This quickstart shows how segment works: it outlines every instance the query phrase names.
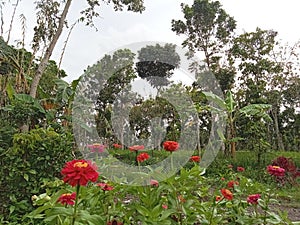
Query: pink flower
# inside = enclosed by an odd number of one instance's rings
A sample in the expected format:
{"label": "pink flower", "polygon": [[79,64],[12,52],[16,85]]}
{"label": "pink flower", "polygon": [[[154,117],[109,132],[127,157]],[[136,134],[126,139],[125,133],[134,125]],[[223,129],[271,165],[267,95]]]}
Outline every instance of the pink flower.
{"label": "pink flower", "polygon": [[285,169],[282,168],[278,166],[274,166],[271,165],[267,166],[267,170],[270,175],[273,175],[277,177],[281,177],[285,176]]}
{"label": "pink flower", "polygon": [[114,146],[113,147],[117,149],[123,148],[122,147],[122,145],[116,143],[112,145]]}
{"label": "pink flower", "polygon": [[164,209],[168,209],[168,205],[164,204],[162,204],[162,208]]}
{"label": "pink flower", "polygon": [[130,146],[129,149],[131,151],[136,151],[143,150],[144,149],[144,145],[133,145],[135,146]]}
{"label": "pink flower", "polygon": [[87,145],[87,146],[91,151],[92,152],[97,152],[101,153],[104,152],[105,148],[105,145],[97,143],[93,143],[95,144]]}
{"label": "pink flower", "polygon": [[159,182],[157,180],[151,179],[150,181],[150,185],[153,186],[158,187],[159,186]]}
{"label": "pink flower", "polygon": [[246,170],[244,169],[246,168],[238,166],[237,169],[238,172],[242,172]]}
{"label": "pink flower", "polygon": [[75,204],[76,194],[75,192],[71,193],[62,194],[57,201],[58,202],[64,205],[73,205]]}
{"label": "pink flower", "polygon": [[247,202],[250,204],[258,204],[258,199],[260,199],[261,195],[259,194],[252,194],[251,196],[250,194],[247,198]]}
{"label": "pink flower", "polygon": [[97,186],[102,187],[100,188],[104,191],[110,191],[114,189],[114,187],[106,183],[98,183]]}

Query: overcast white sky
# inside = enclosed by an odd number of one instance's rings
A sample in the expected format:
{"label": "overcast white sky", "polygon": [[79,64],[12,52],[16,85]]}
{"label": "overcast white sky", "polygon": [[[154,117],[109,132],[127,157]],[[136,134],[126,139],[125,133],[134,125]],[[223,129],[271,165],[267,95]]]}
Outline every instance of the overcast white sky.
{"label": "overcast white sky", "polygon": [[[171,20],[182,18],[180,3],[184,2],[188,4],[192,4],[193,0],[145,0],[146,9],[142,14],[129,12],[114,12],[111,6],[102,5],[100,11],[101,19],[97,19],[96,27],[100,30],[97,33],[94,28],[85,27],[81,24],[76,26],[69,41],[63,60],[62,67],[69,75],[67,80],[70,81],[80,76],[88,65],[94,64],[97,60],[101,59],[103,55],[123,46],[136,42],[147,41],[153,41],[168,42],[180,45],[185,36],[177,36],[171,29]],[[272,29],[279,32],[279,36],[282,40],[293,43],[300,39],[300,28],[299,24],[300,18],[300,0],[288,0],[284,1],[274,0],[219,0],[227,12],[236,19],[239,33],[253,31],[258,27],[265,29]],[[22,0],[18,8],[14,24],[13,35],[11,39],[11,44],[15,44],[15,41],[21,38],[19,15],[24,14],[27,19],[27,25],[26,42],[30,43],[35,19],[33,1],[26,0]],[[72,4],[69,17],[70,24],[78,17],[78,13],[83,5],[82,1],[75,0]],[[66,37],[66,33],[64,33],[54,51],[52,59],[58,60]],[[10,6],[3,9],[5,16],[5,31],[7,31],[12,11]],[[5,38],[8,33],[4,33]]]}

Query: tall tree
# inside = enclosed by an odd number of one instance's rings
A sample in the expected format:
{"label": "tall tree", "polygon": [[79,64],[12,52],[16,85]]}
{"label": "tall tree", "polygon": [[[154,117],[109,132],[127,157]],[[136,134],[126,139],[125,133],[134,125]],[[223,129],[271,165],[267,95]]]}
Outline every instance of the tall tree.
{"label": "tall tree", "polygon": [[[134,69],[134,60],[135,54],[128,49],[121,49],[114,52],[110,55],[106,55],[94,65],[88,67],[81,79],[80,86],[82,92],[81,95],[94,103],[93,108],[85,109],[90,111],[88,112],[82,112],[86,114],[91,113],[96,113],[97,130],[101,138],[105,138],[109,141],[117,141],[117,137],[113,134],[116,132],[119,136],[121,140],[120,140],[123,144],[123,133],[124,116],[120,112],[126,114],[125,112],[128,106],[137,98],[133,93],[129,91],[131,82],[136,76]],[[118,125],[119,131],[113,131],[112,118],[119,121],[119,124],[114,124],[115,129]]]}
{"label": "tall tree", "polygon": [[[232,85],[235,72],[230,64],[226,65],[222,65],[222,58],[227,57],[226,48],[230,43],[234,34],[234,31],[236,27],[236,22],[222,7],[220,1],[200,0],[195,0],[192,6],[185,4],[181,5],[184,16],[184,21],[180,20],[172,20],[172,30],[179,34],[185,34],[187,37],[182,44],[184,47],[188,47],[192,55],[196,52],[201,51],[204,55],[205,69],[214,73],[221,85],[223,92],[230,89]],[[190,67],[197,72],[200,62],[196,62]]]}
{"label": "tall tree", "polygon": [[[63,31],[66,27],[67,21],[67,17],[72,1],[72,0],[63,1],[45,0],[36,1],[37,15],[37,24],[34,29],[35,33],[33,43],[33,49],[36,50],[41,47],[41,43],[44,43],[44,48],[46,49],[37,68],[30,87],[30,94],[32,97],[36,97],[38,85],[43,74],[54,49]],[[102,1],[94,0],[96,1],[87,0],[88,8],[81,11],[82,17],[78,20],[83,21],[87,24],[85,25],[93,26],[93,19],[99,16],[96,7],[99,6]],[[115,10],[122,10],[127,6],[127,10],[135,12],[142,12],[144,9],[143,0],[132,0],[126,1],[120,0],[112,1],[110,0],[106,3],[113,3]]]}
{"label": "tall tree", "polygon": [[[274,88],[274,82],[277,77],[282,75],[283,69],[281,62],[276,62],[272,57],[273,52],[278,43],[276,40],[277,32],[270,30],[263,30],[258,28],[253,32],[248,32],[240,35],[234,39],[233,45],[230,51],[232,59],[230,60],[234,61],[240,72],[238,79],[238,88],[237,97],[241,108],[242,107],[249,104],[260,104],[269,103],[273,106],[271,110],[275,127],[278,142],[282,144],[278,123],[278,114],[280,106],[277,101],[278,99],[278,86]],[[251,126],[247,124],[239,124],[245,129]],[[282,148],[281,144],[280,148]]]}
{"label": "tall tree", "polygon": [[170,44],[166,44],[163,46],[157,44],[153,46],[150,45],[142,48],[138,52],[138,58],[139,62],[136,63],[136,69],[139,77],[147,80],[151,85],[159,90],[160,88],[169,84],[170,82],[168,79],[173,75],[174,69],[178,68],[180,63],[180,57],[176,51],[176,45]]}

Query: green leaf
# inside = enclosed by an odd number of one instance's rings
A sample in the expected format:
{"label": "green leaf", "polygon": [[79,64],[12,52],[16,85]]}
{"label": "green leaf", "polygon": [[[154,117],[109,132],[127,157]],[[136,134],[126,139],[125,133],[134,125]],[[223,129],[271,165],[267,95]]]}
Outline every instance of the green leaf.
{"label": "green leaf", "polygon": [[23,177],[27,182],[29,179],[29,178],[28,174],[24,174]]}
{"label": "green leaf", "polygon": [[171,215],[177,212],[176,211],[175,209],[168,209],[163,211],[161,216],[160,219],[160,220],[164,220],[170,216]]}
{"label": "green leaf", "polygon": [[10,214],[12,214],[15,210],[15,206],[13,205],[11,205],[9,209]]}
{"label": "green leaf", "polygon": [[218,96],[210,92],[202,92],[208,100],[212,101],[214,103],[219,107],[221,108],[219,109],[226,110],[227,108],[224,100]]}
{"label": "green leaf", "polygon": [[148,217],[150,215],[150,211],[146,208],[144,206],[138,205],[137,204],[136,209],[141,215]]}
{"label": "green leaf", "polygon": [[267,111],[271,109],[271,105],[269,104],[250,104],[252,105],[248,105],[240,109],[240,112],[244,114],[249,117],[253,116],[257,116],[262,118],[266,120],[267,121],[272,121],[272,119],[267,113]]}
{"label": "green leaf", "polygon": [[101,224],[104,223],[104,219],[100,216],[95,214],[93,215],[91,215],[88,211],[84,210],[80,210],[78,213],[78,217],[80,220],[88,222],[88,224],[95,225]]}
{"label": "green leaf", "polygon": [[49,211],[49,215],[47,212],[47,216],[57,215],[72,216],[73,214],[74,209],[72,208],[59,207],[55,207],[53,208],[52,208],[50,212]]}
{"label": "green leaf", "polygon": [[12,101],[15,94],[15,91],[13,87],[10,83],[7,83],[6,90],[9,100]]}
{"label": "green leaf", "polygon": [[226,100],[225,98],[226,107],[228,112],[234,112],[236,103],[235,102],[233,98],[232,92],[230,91],[229,90],[226,94]]}

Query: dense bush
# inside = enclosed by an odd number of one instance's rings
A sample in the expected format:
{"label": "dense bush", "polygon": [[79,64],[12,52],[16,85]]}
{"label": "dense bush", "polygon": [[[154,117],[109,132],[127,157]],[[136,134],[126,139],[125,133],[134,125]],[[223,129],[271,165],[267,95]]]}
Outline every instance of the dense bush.
{"label": "dense bush", "polygon": [[13,220],[28,211],[32,209],[31,200],[32,195],[42,192],[42,187],[43,182],[54,179],[52,177],[60,177],[60,169],[64,163],[74,157],[73,150],[73,136],[69,133],[58,133],[50,129],[38,128],[40,129],[34,129],[27,133],[18,133],[13,136],[13,146],[10,148],[1,150],[1,159],[0,175],[1,179],[0,186],[1,191],[0,194],[0,213],[7,219]]}

